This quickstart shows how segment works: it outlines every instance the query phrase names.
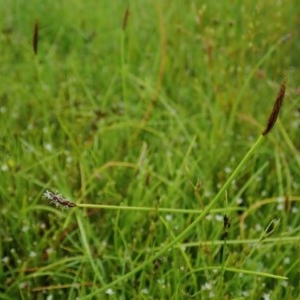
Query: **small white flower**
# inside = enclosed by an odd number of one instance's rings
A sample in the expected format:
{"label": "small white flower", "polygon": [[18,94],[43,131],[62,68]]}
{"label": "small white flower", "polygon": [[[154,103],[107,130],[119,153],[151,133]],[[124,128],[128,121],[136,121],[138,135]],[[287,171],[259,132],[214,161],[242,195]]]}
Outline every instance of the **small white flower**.
{"label": "small white flower", "polygon": [[224,171],[226,171],[224,172],[228,174],[232,172],[232,169],[231,168],[227,166],[228,167],[225,167]]}
{"label": "small white flower", "polygon": [[282,286],[286,288],[288,285],[288,281],[286,280],[282,280],[284,281],[280,281]]}
{"label": "small white flower", "polygon": [[213,215],[209,214],[205,217],[206,220],[211,221],[213,219]]}
{"label": "small white flower", "polygon": [[223,222],[224,217],[222,215],[218,214],[215,215],[215,220],[218,221]]}
{"label": "small white flower", "polygon": [[244,202],[243,198],[238,198],[236,201],[237,206],[238,205],[240,205]]}
{"label": "small white flower", "polygon": [[114,290],[110,288],[108,289],[104,292],[108,295],[112,295],[116,292],[112,291]]}
{"label": "small white flower", "polygon": [[210,291],[209,294],[209,298],[214,298],[215,294],[215,292],[214,291]]}
{"label": "small white flower", "polygon": [[268,293],[264,293],[262,296],[263,300],[270,300],[270,294]]}
{"label": "small white flower", "polygon": [[73,284],[72,282],[72,287],[76,289],[79,289],[80,285],[79,283],[75,282]]}
{"label": "small white flower", "polygon": [[267,191],[265,190],[264,189],[261,193],[261,196],[264,197],[267,195]]}
{"label": "small white flower", "polygon": [[171,214],[167,214],[165,217],[166,221],[172,221],[173,217]]}
{"label": "small white flower", "polygon": [[2,262],[5,264],[8,264],[10,260],[11,259],[7,256],[6,256],[2,258]]}
{"label": "small white flower", "polygon": [[71,156],[67,156],[66,161],[68,164],[72,163],[73,159]]}
{"label": "small white flower", "polygon": [[261,176],[257,176],[255,179],[256,182],[261,182],[262,181],[262,177]]}
{"label": "small white flower", "polygon": [[280,211],[284,210],[284,206],[283,203],[281,203],[277,205],[277,210]]}
{"label": "small white flower", "polygon": [[4,173],[5,172],[9,170],[9,168],[7,164],[3,164],[1,167],[1,169]]}
{"label": "small white flower", "polygon": [[0,109],[0,113],[6,113],[7,109],[5,106],[1,106]]}
{"label": "small white flower", "polygon": [[27,287],[27,283],[26,282],[22,282],[19,284],[19,288],[22,289]]}
{"label": "small white flower", "polygon": [[284,197],[277,197],[276,201],[279,203],[285,202],[285,201]]}
{"label": "small white flower", "polygon": [[49,256],[50,254],[55,252],[53,248],[50,247],[46,249],[46,252]]}
{"label": "small white flower", "polygon": [[212,195],[213,194],[212,191],[208,190],[205,190],[204,195],[205,197],[210,198]]}
{"label": "small white flower", "polygon": [[48,143],[44,145],[44,147],[48,152],[52,152],[53,151],[53,147],[52,144]]}
{"label": "small white flower", "polygon": [[283,262],[285,263],[283,264],[290,264],[291,260],[290,257],[285,257]]}
{"label": "small white flower", "polygon": [[242,296],[247,297],[251,294],[250,293],[249,291],[243,291],[241,292]]}
{"label": "small white flower", "polygon": [[37,256],[36,252],[32,251],[30,251],[29,256],[29,257],[33,257],[32,258]]}
{"label": "small white flower", "polygon": [[213,287],[211,282],[207,282],[203,285],[202,285],[201,289],[204,290],[211,290],[212,288]]}
{"label": "small white flower", "polygon": [[29,226],[25,225],[22,227],[22,231],[25,232],[27,232],[29,230]]}
{"label": "small white flower", "polygon": [[255,229],[257,232],[261,232],[263,228],[261,224],[255,224]]}

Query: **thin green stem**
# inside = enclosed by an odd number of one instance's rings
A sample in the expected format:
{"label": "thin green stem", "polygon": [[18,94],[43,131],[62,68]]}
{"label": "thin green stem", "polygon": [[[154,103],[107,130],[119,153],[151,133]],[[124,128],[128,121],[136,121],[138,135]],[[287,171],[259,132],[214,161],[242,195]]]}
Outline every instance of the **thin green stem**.
{"label": "thin green stem", "polygon": [[[283,243],[287,244],[288,243],[297,243],[300,241],[300,237],[298,236],[291,236],[293,237],[287,236],[281,236],[279,237],[275,237],[265,238],[262,242],[261,238],[259,239],[252,239],[232,240],[227,240],[226,243],[228,245],[237,245],[254,244],[261,243],[265,244],[276,243],[276,244]],[[177,246],[175,247],[182,247],[186,248],[195,247],[200,247],[204,245],[208,246],[212,245],[219,246],[217,245],[221,245],[225,242],[222,240],[214,240],[212,241],[205,241],[203,242],[201,241],[185,243]]]}
{"label": "thin green stem", "polygon": [[[288,278],[284,276],[274,275],[274,274],[257,271],[254,271],[245,269],[230,267],[224,267],[225,271],[239,273],[252,275],[271,278],[282,280],[288,280]],[[219,266],[208,266],[210,267],[205,267],[196,269],[192,272],[202,272],[206,270],[219,270],[222,268]]]}
{"label": "thin green stem", "polygon": [[121,37],[121,69],[122,85],[122,89],[123,101],[125,105],[126,103],[126,78],[126,70],[125,53],[125,32],[126,31],[122,30]]}
{"label": "thin green stem", "polygon": [[[121,206],[116,205],[92,204],[77,204],[76,206],[80,208],[104,209],[114,210],[127,211],[133,211],[148,212],[157,211],[155,212],[172,213],[193,214],[198,214],[203,212],[203,210],[197,209],[185,209],[169,208],[151,207],[129,206],[125,206],[121,205]],[[231,207],[227,208],[220,208],[214,209],[209,212],[213,213],[223,213],[227,211],[234,211],[243,210],[243,207]]]}

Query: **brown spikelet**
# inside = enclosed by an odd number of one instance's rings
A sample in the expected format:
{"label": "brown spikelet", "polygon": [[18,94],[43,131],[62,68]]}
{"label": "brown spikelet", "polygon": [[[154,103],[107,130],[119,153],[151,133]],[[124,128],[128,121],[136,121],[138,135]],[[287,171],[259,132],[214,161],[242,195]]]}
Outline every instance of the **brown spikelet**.
{"label": "brown spikelet", "polygon": [[38,50],[38,33],[39,29],[38,24],[38,20],[36,19],[35,21],[33,33],[33,41],[32,39],[33,46],[33,50],[35,55],[37,54]]}
{"label": "brown spikelet", "polygon": [[54,203],[58,208],[60,206],[64,208],[70,208],[78,206],[76,205],[77,204],[66,199],[60,194],[51,192],[52,191],[46,190],[45,194],[44,192],[44,197],[51,201],[50,202],[50,203]]}
{"label": "brown spikelet", "polygon": [[271,113],[269,117],[267,125],[265,129],[262,133],[263,136],[266,136],[271,130],[275,124],[276,121],[278,117],[278,115],[282,105],[285,93],[286,85],[285,81],[284,80],[281,84],[278,94]]}
{"label": "brown spikelet", "polygon": [[122,29],[125,30],[127,25],[128,19],[130,13],[128,8],[127,8],[124,14],[122,25]]}
{"label": "brown spikelet", "polygon": [[290,199],[288,195],[286,195],[285,200],[285,211],[288,212],[291,210],[291,203]]}

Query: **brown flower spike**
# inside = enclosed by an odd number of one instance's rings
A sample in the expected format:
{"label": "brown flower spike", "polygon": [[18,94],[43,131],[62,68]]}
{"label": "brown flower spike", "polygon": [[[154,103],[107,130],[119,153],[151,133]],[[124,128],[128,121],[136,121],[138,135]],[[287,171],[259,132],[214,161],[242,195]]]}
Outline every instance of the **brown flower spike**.
{"label": "brown flower spike", "polygon": [[122,28],[124,31],[126,28],[130,12],[128,8],[127,8],[125,12],[123,17]]}
{"label": "brown flower spike", "polygon": [[32,42],[34,54],[36,55],[38,51],[38,35],[39,29],[38,24],[38,20],[36,19],[35,21],[33,33],[33,38]]}
{"label": "brown flower spike", "polygon": [[269,117],[269,119],[267,125],[265,129],[262,133],[263,136],[266,136],[271,130],[275,124],[278,117],[278,115],[282,105],[285,93],[286,85],[285,81],[284,80],[281,84],[280,89],[277,96],[276,100],[273,106],[273,109]]}

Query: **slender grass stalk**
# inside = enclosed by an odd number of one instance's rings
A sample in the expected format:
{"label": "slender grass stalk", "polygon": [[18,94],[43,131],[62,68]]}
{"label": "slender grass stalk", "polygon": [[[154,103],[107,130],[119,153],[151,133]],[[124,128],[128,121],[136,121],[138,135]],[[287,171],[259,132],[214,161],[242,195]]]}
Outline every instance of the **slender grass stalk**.
{"label": "slender grass stalk", "polygon": [[122,88],[123,102],[126,103],[127,97],[126,98],[127,93],[126,88],[126,76],[127,74],[125,56],[125,39],[126,37],[125,30],[127,26],[129,15],[129,10],[128,7],[125,11],[123,18],[122,24],[121,43],[121,70],[122,84]]}
{"label": "slender grass stalk", "polygon": [[[298,242],[300,241],[300,237],[298,236],[292,236],[294,237],[288,236],[282,236],[278,237],[270,237],[266,238],[261,241],[261,238],[257,239],[247,239],[231,240],[227,240],[226,243],[228,245],[236,245],[255,244],[260,243],[267,244],[275,243],[273,244],[286,243],[293,243]],[[184,243],[177,246],[175,247],[183,247],[187,248],[192,247],[211,246],[216,246],[221,245],[225,242],[222,240],[214,240],[212,241],[201,241]]]}
{"label": "slender grass stalk", "polygon": [[[224,267],[224,270],[229,272],[240,273],[245,274],[258,276],[271,278],[281,280],[286,280],[289,278],[282,276],[276,275],[269,273],[257,271],[253,271],[245,269],[230,267]],[[199,268],[193,270],[193,272],[199,272],[207,270],[221,270],[222,266],[211,266],[207,267]]]}
{"label": "slender grass stalk", "polygon": [[[203,210],[195,209],[182,209],[174,208],[152,207],[130,206],[125,206],[98,204],[78,204],[75,206],[82,208],[102,209],[115,210],[121,211],[150,212],[154,211],[164,213],[171,213],[192,214],[198,214],[203,212]],[[213,214],[216,213],[223,213],[229,211],[238,211],[243,210],[243,207],[230,207],[228,208],[219,208],[213,209],[209,212]]]}

